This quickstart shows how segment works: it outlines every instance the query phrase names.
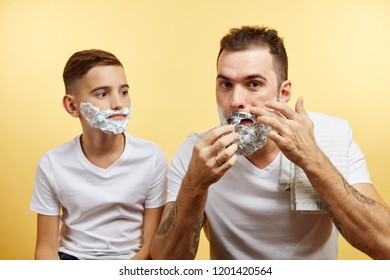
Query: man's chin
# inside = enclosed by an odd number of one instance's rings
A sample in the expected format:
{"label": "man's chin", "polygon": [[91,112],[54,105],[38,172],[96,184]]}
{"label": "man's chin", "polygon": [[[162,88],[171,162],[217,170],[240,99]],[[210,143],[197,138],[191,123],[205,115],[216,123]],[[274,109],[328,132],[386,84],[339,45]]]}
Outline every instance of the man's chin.
{"label": "man's chin", "polygon": [[241,135],[237,141],[238,149],[236,152],[237,155],[247,156],[251,155],[262,148],[266,144],[267,140],[267,133],[270,129],[269,127],[257,123],[248,127],[240,125],[235,126],[235,131]]}

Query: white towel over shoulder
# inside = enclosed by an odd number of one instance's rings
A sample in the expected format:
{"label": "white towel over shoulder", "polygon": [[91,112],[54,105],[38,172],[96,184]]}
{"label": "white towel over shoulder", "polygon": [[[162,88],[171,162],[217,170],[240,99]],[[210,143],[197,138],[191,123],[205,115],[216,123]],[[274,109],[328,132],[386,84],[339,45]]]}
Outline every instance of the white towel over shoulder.
{"label": "white towel over shoulder", "polygon": [[[347,121],[339,118],[316,113],[308,113],[314,124],[314,132],[317,144],[343,176],[346,177],[348,168],[348,149],[351,132]],[[322,201],[313,188],[303,170],[291,162],[282,154],[281,161],[281,172],[279,180],[280,187],[284,190],[291,192],[291,210],[296,211],[312,213],[327,213]]]}

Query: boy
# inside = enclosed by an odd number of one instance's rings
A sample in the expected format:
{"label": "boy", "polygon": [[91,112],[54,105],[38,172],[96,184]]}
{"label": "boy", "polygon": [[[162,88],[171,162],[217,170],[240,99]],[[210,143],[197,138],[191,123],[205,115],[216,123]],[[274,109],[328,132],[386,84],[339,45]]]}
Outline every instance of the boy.
{"label": "boy", "polygon": [[165,194],[167,162],[159,147],[155,144],[129,135],[125,131],[131,112],[131,102],[128,92],[129,88],[122,64],[112,53],[94,49],[77,52],[70,57],[63,71],[66,94],[63,98],[63,106],[70,115],[79,119],[82,127],[82,134],[69,142],[48,152],[39,161],[30,209],[37,213],[37,237],[35,259],[150,259],[149,242],[160,220]]}

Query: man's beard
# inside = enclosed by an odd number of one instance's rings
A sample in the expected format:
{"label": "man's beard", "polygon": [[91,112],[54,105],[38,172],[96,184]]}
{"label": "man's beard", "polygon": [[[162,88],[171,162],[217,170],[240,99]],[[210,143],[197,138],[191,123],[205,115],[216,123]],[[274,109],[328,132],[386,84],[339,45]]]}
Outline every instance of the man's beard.
{"label": "man's beard", "polygon": [[[256,116],[252,114],[245,112],[230,112],[225,117],[219,109],[220,120],[222,125],[229,124],[229,123],[235,125],[234,131],[241,135],[236,142],[238,146],[236,153],[237,155],[248,156],[252,154],[262,148],[267,142],[267,133],[273,129],[269,126],[256,122]],[[241,120],[251,121],[253,125],[247,126],[241,124]]]}

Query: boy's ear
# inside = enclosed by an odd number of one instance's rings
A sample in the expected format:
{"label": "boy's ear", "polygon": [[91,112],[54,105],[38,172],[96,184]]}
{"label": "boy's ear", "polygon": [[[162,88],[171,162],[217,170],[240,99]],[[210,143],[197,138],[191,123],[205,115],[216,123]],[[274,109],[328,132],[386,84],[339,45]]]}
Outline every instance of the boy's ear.
{"label": "boy's ear", "polygon": [[75,102],[75,96],[68,94],[66,94],[63,98],[63,102],[62,102],[65,109],[71,116],[75,117],[79,117],[79,112]]}
{"label": "boy's ear", "polygon": [[287,103],[290,100],[291,96],[291,82],[290,80],[286,80],[284,81],[283,81],[279,90],[278,96],[279,100],[279,101]]}

